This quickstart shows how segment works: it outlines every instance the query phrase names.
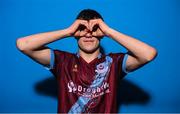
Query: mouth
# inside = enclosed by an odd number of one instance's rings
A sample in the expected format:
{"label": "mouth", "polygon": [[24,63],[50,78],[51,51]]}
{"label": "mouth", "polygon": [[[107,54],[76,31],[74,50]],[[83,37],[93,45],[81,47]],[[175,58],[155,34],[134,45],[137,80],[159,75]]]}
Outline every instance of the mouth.
{"label": "mouth", "polygon": [[87,39],[83,40],[83,42],[94,42],[94,40],[92,39]]}

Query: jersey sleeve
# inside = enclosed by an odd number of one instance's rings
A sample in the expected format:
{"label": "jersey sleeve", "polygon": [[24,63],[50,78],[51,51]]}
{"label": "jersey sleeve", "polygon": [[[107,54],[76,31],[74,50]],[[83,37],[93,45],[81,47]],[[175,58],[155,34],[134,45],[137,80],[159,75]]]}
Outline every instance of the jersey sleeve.
{"label": "jersey sleeve", "polygon": [[54,65],[54,63],[55,59],[54,61],[55,57],[54,50],[50,48],[50,64],[48,66],[44,66],[45,68],[45,69],[49,70],[53,69]]}
{"label": "jersey sleeve", "polygon": [[122,78],[124,78],[124,76],[125,76],[129,73],[126,69],[126,63],[128,56],[128,54],[126,53],[115,53],[111,54],[113,53],[109,54],[112,56],[114,63],[115,64],[118,75]]}
{"label": "jersey sleeve", "polygon": [[129,73],[126,69],[126,62],[128,58],[128,54],[126,53],[125,53],[123,58],[122,65],[122,71],[127,74]]}
{"label": "jersey sleeve", "polygon": [[48,70],[56,77],[57,77],[59,70],[61,67],[62,63],[65,59],[66,55],[67,52],[61,51],[56,49],[54,50],[55,49],[50,49],[50,65],[47,67],[45,68]]}

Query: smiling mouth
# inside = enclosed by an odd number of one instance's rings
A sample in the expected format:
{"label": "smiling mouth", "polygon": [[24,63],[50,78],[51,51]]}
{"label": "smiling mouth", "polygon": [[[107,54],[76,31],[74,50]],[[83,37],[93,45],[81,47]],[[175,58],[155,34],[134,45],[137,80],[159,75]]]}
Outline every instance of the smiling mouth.
{"label": "smiling mouth", "polygon": [[82,40],[85,42],[94,42],[94,40]]}

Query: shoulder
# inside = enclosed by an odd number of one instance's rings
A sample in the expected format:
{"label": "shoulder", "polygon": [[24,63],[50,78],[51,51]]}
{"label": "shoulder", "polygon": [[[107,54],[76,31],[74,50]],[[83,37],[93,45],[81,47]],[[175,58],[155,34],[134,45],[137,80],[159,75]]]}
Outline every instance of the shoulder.
{"label": "shoulder", "polygon": [[71,59],[75,57],[76,54],[65,51],[63,51],[58,49],[54,49],[51,51],[54,55],[54,57],[56,61],[62,61],[63,62],[65,60]]}
{"label": "shoulder", "polygon": [[53,49],[54,54],[57,56],[74,56],[76,54],[73,53],[69,53],[71,52],[64,51],[57,49]]}
{"label": "shoulder", "polygon": [[110,53],[106,55],[109,56],[113,59],[118,59],[122,58],[123,60],[123,58],[125,54],[126,53],[120,53],[122,52],[118,53]]}

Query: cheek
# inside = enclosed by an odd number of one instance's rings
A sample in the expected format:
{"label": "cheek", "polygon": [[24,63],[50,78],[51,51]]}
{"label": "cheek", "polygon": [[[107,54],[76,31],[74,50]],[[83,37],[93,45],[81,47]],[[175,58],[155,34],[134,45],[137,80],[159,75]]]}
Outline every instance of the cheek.
{"label": "cheek", "polygon": [[95,44],[98,45],[99,45],[100,41],[101,40],[96,39],[98,40],[95,40]]}
{"label": "cheek", "polygon": [[78,40],[78,45],[82,46],[83,45],[83,41],[80,37]]}

